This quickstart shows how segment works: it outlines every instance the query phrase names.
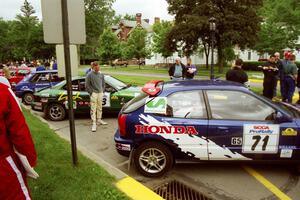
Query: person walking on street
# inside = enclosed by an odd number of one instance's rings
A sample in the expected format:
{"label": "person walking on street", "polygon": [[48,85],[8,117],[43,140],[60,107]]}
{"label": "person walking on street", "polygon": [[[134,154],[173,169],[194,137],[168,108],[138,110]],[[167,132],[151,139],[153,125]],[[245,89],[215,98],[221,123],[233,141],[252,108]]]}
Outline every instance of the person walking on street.
{"label": "person walking on street", "polygon": [[276,88],[277,80],[278,69],[275,60],[275,55],[271,55],[268,62],[265,63],[262,68],[263,70],[264,75],[263,86],[263,96],[268,97],[266,98],[272,99],[274,96],[274,89]]}
{"label": "person walking on street", "polygon": [[282,97],[282,101],[290,103],[292,103],[293,93],[294,95],[297,77],[297,67],[295,63],[295,55],[290,54],[290,63],[286,65],[283,65],[284,80],[283,81],[283,90],[284,92]]}
{"label": "person walking on street", "polygon": [[87,77],[86,78],[86,89],[90,95],[91,114],[92,124],[92,131],[95,132],[97,128],[97,122],[102,125],[106,125],[107,123],[102,120],[102,110],[103,94],[105,90],[105,84],[104,75],[100,72],[100,68],[98,63],[97,62],[93,62],[92,67],[93,65],[92,71],[88,73]]}
{"label": "person walking on street", "polygon": [[[17,99],[9,86],[0,83],[0,181],[0,200],[30,200],[31,198],[27,183],[26,176],[29,176],[28,167],[33,168],[36,164],[37,157],[33,141],[29,130]],[[26,160],[29,165],[21,165],[23,164],[22,160]],[[20,155],[23,157],[20,159]]]}
{"label": "person walking on street", "polygon": [[193,79],[197,71],[197,70],[196,66],[192,64],[192,62],[191,58],[188,58],[187,61],[186,69],[186,73],[185,75],[186,79]]}
{"label": "person walking on street", "polygon": [[246,85],[248,81],[248,76],[244,71],[242,68],[243,62],[243,60],[241,59],[237,59],[235,62],[235,66],[226,73],[226,80],[229,81],[237,82],[242,84]]}
{"label": "person walking on street", "polygon": [[180,58],[178,56],[175,60],[175,64],[174,64],[169,68],[168,72],[171,80],[183,80],[185,76],[185,71],[186,73],[185,67],[181,62]]}

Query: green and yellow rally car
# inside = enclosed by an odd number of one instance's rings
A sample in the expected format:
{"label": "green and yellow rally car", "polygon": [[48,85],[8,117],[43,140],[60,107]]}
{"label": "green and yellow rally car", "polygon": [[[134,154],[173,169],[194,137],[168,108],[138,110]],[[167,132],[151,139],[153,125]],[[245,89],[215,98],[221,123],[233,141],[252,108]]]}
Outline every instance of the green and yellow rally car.
{"label": "green and yellow rally car", "polygon": [[[67,111],[68,107],[67,94],[67,88],[66,81],[62,81],[62,82],[50,88],[44,89],[39,91],[34,94],[34,100],[31,105],[32,109],[37,111],[41,111],[45,113],[46,117],[54,121],[60,121],[66,118]],[[119,112],[123,105],[130,100],[140,94],[141,88],[128,85],[113,77],[105,74],[105,90],[103,98],[103,112]],[[85,89],[85,77],[76,77],[72,79],[73,101],[74,105],[73,106],[75,113],[90,113],[90,97],[88,93]]]}

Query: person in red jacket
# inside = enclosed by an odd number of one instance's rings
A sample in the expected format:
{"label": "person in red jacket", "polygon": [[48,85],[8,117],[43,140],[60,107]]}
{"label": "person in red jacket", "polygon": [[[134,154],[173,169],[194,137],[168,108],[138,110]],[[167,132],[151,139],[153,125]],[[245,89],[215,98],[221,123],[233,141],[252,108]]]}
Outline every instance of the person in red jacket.
{"label": "person in red jacket", "polygon": [[27,159],[31,167],[35,166],[37,157],[34,145],[32,140],[31,135],[21,110],[19,103],[11,89],[6,85],[0,83],[0,200],[29,200],[31,199],[29,190],[27,186],[26,176],[26,172],[21,161],[17,155],[16,152],[25,156]]}

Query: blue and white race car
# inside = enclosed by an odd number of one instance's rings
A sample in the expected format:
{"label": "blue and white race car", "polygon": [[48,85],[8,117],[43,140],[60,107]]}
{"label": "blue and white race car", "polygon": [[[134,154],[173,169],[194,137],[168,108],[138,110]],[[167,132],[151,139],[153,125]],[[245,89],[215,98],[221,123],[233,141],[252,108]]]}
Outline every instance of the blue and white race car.
{"label": "blue and white race car", "polygon": [[165,173],[172,167],[176,160],[185,159],[192,161],[255,161],[291,161],[299,165],[300,157],[300,138],[298,134],[300,127],[300,113],[298,108],[293,105],[273,102],[250,91],[242,85],[236,83],[218,80],[208,81],[193,80],[191,81],[176,81],[172,82],[152,81],[147,83],[143,89],[143,93],[126,104],[121,111],[118,119],[119,127],[115,135],[116,150],[123,155],[132,155],[136,167],[144,176],[159,176]]}

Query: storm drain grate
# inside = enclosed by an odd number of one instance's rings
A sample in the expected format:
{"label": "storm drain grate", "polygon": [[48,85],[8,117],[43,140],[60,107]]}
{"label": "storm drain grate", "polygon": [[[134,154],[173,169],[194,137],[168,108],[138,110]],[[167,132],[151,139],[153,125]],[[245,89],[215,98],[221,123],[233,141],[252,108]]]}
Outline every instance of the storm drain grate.
{"label": "storm drain grate", "polygon": [[203,194],[192,189],[182,183],[179,182],[175,180],[168,182],[163,184],[155,189],[153,191],[162,197],[167,200],[213,200]]}

